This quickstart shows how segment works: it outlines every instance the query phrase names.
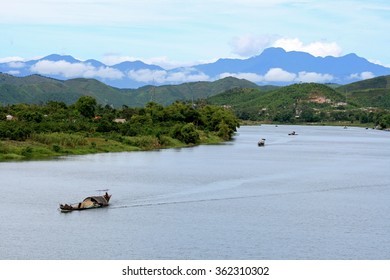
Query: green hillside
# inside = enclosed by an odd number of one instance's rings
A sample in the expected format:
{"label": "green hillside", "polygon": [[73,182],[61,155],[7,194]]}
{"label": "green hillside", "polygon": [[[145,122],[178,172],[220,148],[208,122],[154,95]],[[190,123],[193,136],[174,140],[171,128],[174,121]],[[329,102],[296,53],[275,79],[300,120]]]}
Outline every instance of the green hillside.
{"label": "green hillside", "polygon": [[390,76],[382,76],[374,78],[373,78],[360,81],[341,86],[337,90],[344,91],[349,91],[347,92],[362,90],[384,88],[390,88]]}
{"label": "green hillside", "polygon": [[152,86],[147,86],[136,89],[120,89],[112,87],[93,79],[74,79],[63,81],[36,75],[25,77],[16,77],[0,73],[0,104],[4,105],[21,103],[32,104],[45,104],[49,101],[60,101],[66,104],[73,104],[82,96],[93,96],[100,105],[109,105],[119,109],[124,105],[131,107],[143,107],[148,103],[152,101],[161,105],[168,105],[178,101],[206,102],[210,104],[223,105],[232,108],[240,119],[247,120],[285,122],[298,122],[341,121],[379,124],[383,127],[387,126],[388,121],[384,116],[389,114],[390,106],[390,76],[383,76],[341,86],[307,83],[296,84],[284,87],[266,86],[259,86],[246,80],[230,77],[211,82],[195,82],[176,85]]}
{"label": "green hillside", "polygon": [[222,94],[211,97],[207,100],[212,104],[229,106],[233,108],[239,117],[243,119],[281,121],[290,121],[295,118],[302,118],[306,121],[312,121],[316,119],[315,116],[323,112],[328,112],[345,102],[345,97],[341,94],[333,89],[325,85],[312,83],[304,83],[302,84],[296,84],[268,91],[264,91],[256,89],[235,89],[229,90]]}
{"label": "green hillside", "polygon": [[341,92],[347,96],[348,100],[355,103],[361,107],[374,107],[384,109],[390,109],[390,76],[382,76],[357,82],[353,83],[337,88],[337,91]]}
{"label": "green hillside", "polygon": [[123,100],[124,94],[119,92],[119,91],[93,79],[78,79],[62,81],[37,75],[33,75],[25,77],[16,77],[5,74],[0,74],[0,103],[5,104],[15,104],[19,103],[34,104],[41,104],[46,103],[49,101],[59,101],[64,102],[67,104],[72,104],[78,100],[81,96],[88,95],[95,97],[100,104],[107,104],[107,95],[115,95],[114,102],[119,105],[119,100]]}
{"label": "green hillside", "polygon": [[203,99],[233,88],[259,88],[257,85],[246,80],[229,77],[212,82],[196,82],[177,85],[151,86],[147,86],[136,89],[120,89],[108,86],[103,83],[93,79],[88,79],[80,78],[63,81],[49,78],[38,75],[33,75],[25,77],[16,77],[6,74],[0,74],[0,104],[15,104],[19,103],[34,104],[42,104],[51,101],[59,101],[64,102],[69,105],[74,103],[82,96],[88,95],[94,97],[99,104],[120,107],[124,105],[131,107],[142,107],[146,104],[151,101],[164,105],[168,105],[178,100],[194,100]]}
{"label": "green hillside", "polygon": [[148,102],[153,101],[163,105],[167,105],[179,100],[195,100],[204,99],[223,92],[229,89],[236,88],[260,88],[255,84],[243,79],[239,79],[231,77],[227,77],[213,82],[199,82],[185,83],[177,85],[149,86],[142,87],[138,89],[129,91],[130,90],[123,90],[132,96],[132,103],[138,106],[142,106]]}

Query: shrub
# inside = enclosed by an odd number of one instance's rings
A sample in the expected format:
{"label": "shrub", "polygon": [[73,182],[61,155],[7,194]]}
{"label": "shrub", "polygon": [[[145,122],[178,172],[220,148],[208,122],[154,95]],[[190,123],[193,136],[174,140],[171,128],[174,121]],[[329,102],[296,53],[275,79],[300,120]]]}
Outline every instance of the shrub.
{"label": "shrub", "polygon": [[83,146],[87,144],[87,140],[83,137],[79,135],[70,134],[62,133],[58,133],[54,132],[56,133],[47,133],[33,134],[31,137],[32,140],[43,144],[50,145],[57,145],[74,148],[74,147],[79,146]]}
{"label": "shrub", "polygon": [[218,125],[219,131],[218,129],[217,135],[221,138],[225,140],[229,140],[231,138],[234,133],[234,131],[230,129],[228,125],[224,122],[223,121]]}
{"label": "shrub", "polygon": [[200,136],[193,123],[187,123],[189,124],[182,125],[178,124],[173,127],[171,134],[172,137],[177,139],[187,144],[197,144],[200,140]]}
{"label": "shrub", "polygon": [[33,149],[31,147],[27,146],[28,147],[23,148],[21,152],[21,155],[25,157],[30,158],[32,155]]}
{"label": "shrub", "polygon": [[57,153],[60,152],[61,148],[59,145],[55,144],[52,146],[53,151]]}
{"label": "shrub", "polygon": [[126,137],[124,137],[124,141],[123,142],[128,145],[137,147],[149,150],[152,149],[160,148],[161,146],[159,142],[158,138],[157,138],[153,136],[147,136]]}

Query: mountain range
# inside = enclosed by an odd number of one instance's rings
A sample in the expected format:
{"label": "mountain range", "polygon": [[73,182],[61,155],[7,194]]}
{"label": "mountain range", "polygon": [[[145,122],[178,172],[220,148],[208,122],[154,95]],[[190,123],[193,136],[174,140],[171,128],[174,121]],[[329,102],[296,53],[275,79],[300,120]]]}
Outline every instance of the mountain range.
{"label": "mountain range", "polygon": [[245,59],[220,59],[212,63],[194,65],[190,67],[181,67],[173,69],[165,69],[157,65],[147,64],[141,61],[128,61],[113,65],[107,65],[99,61],[91,59],[82,61],[71,56],[54,54],[35,60],[0,63],[0,72],[19,77],[23,77],[37,74],[60,80],[79,78],[95,79],[113,87],[122,88],[137,88],[149,85],[168,85],[199,81],[212,82],[229,76],[248,80],[259,85],[285,85],[302,82],[347,84],[366,79],[390,74],[390,68],[370,62],[366,59],[353,54],[349,54],[339,57],[316,57],[304,52],[292,51],[288,52],[280,48],[267,48],[260,55]]}
{"label": "mountain range", "polygon": [[18,77],[7,74],[0,74],[0,104],[4,105],[21,103],[32,104],[43,104],[49,101],[58,101],[63,102],[69,105],[74,103],[83,95],[93,96],[99,104],[117,107],[124,105],[132,107],[142,107],[147,103],[151,101],[164,105],[170,104],[178,100],[192,100],[205,99],[209,97],[234,88],[258,88],[266,90],[272,88],[272,86],[259,86],[246,80],[229,77],[211,82],[199,82],[185,83],[177,85],[147,86],[141,87],[137,89],[121,89],[109,86],[95,79],[78,78],[66,80],[60,80],[39,75],[36,74],[24,77]]}
{"label": "mountain range", "polygon": [[[260,86],[247,80],[230,77],[211,82],[193,82],[176,85],[146,86],[135,89],[121,89],[109,86],[95,79],[80,78],[65,80],[59,80],[34,74],[26,77],[17,77],[7,74],[0,74],[0,105],[8,105],[21,103],[32,104],[44,104],[50,101],[60,101],[69,105],[74,103],[82,96],[88,95],[94,97],[99,104],[113,106],[118,108],[124,105],[131,107],[142,107],[151,101],[164,105],[168,105],[176,101],[205,100],[209,103],[220,105],[230,105],[247,113],[253,108],[254,112],[258,112],[259,108],[266,107],[278,103],[284,104],[296,102],[297,98],[302,101],[306,100],[311,103],[310,98],[319,97],[337,102],[348,102],[350,107],[361,108],[373,107],[386,110],[390,109],[390,75],[372,78],[344,85],[309,83],[298,83],[287,86]],[[298,97],[294,97],[293,91],[301,91]],[[329,106],[333,106],[333,103],[325,103]],[[286,101],[289,97],[292,100]]]}

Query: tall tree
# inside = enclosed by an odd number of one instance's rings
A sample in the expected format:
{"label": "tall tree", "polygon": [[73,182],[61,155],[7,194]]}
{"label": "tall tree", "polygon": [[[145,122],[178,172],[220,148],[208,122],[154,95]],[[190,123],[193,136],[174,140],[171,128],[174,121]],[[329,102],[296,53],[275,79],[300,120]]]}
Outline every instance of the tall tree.
{"label": "tall tree", "polygon": [[83,96],[79,98],[75,104],[76,109],[80,112],[80,114],[84,116],[84,117],[91,118],[95,116],[95,112],[97,105],[97,103],[96,99],[90,96]]}

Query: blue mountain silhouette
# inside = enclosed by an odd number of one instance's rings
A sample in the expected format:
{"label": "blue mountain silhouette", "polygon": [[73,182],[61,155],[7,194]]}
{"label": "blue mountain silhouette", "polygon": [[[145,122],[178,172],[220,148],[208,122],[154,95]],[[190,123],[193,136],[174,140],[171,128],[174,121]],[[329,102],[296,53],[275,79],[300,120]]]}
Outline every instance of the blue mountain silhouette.
{"label": "blue mountain silhouette", "polygon": [[[267,74],[270,69],[279,69],[299,77],[299,73],[312,73],[329,77],[326,82],[344,84],[360,80],[368,76],[372,77],[390,74],[390,68],[373,63],[353,53],[338,57],[316,57],[305,52],[293,51],[288,52],[281,48],[267,48],[259,55],[245,59],[220,59],[212,63],[202,64],[167,70],[157,65],[147,64],[141,61],[127,61],[110,66],[93,59],[82,61],[68,55],[51,54],[40,59],[14,63],[0,63],[0,72],[7,73],[17,76],[25,76],[33,74],[39,74],[58,79],[77,78],[81,70],[76,67],[69,67],[76,63],[84,65],[89,72],[80,76],[94,78],[112,86],[123,88],[134,88],[150,84],[177,84],[198,79],[203,80],[215,80],[230,74],[234,76],[240,74],[254,74],[261,77]],[[46,61],[53,62],[52,69],[44,69],[36,67],[38,62]],[[300,81],[295,80],[274,82],[265,80],[261,84],[286,84]],[[121,73],[118,75],[106,75],[107,71]],[[57,65],[64,68],[55,72]],[[138,74],[129,76],[130,72]],[[78,72],[73,73],[74,69],[78,69]],[[64,61],[68,63],[58,63]]]}

